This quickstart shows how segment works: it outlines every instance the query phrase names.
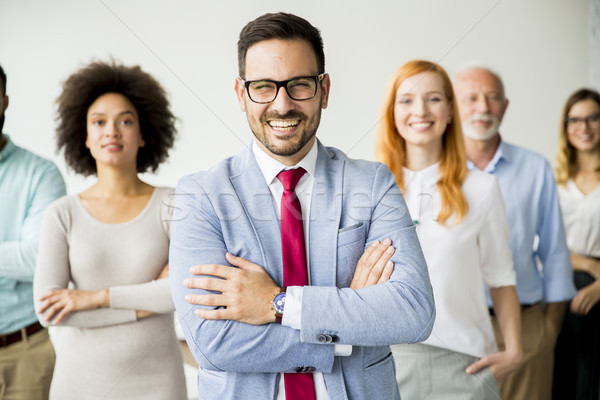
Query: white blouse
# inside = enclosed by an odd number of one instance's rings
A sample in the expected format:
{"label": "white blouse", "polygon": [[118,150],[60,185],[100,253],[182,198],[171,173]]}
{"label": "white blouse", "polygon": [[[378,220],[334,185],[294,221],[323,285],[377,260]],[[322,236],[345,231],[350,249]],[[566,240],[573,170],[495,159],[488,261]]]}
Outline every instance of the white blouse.
{"label": "white blouse", "polygon": [[569,179],[564,186],[558,185],[559,200],[563,214],[563,219],[565,227],[568,247],[570,251],[578,254],[587,256],[600,257],[600,185],[587,195],[583,194],[573,181]]}
{"label": "white blouse", "polygon": [[440,179],[439,162],[417,173],[404,168],[405,197],[411,215],[417,227],[417,231],[427,263],[434,294],[436,309],[436,319],[431,336],[423,343],[478,357],[482,357],[497,350],[484,290],[484,283],[489,287],[515,286],[516,281],[511,252],[508,244],[509,231],[500,190],[495,177],[479,171],[470,171],[463,185],[462,190],[469,205],[468,213],[457,225],[454,215],[446,221],[446,226],[439,224],[436,219],[441,207],[441,197],[435,183]]}

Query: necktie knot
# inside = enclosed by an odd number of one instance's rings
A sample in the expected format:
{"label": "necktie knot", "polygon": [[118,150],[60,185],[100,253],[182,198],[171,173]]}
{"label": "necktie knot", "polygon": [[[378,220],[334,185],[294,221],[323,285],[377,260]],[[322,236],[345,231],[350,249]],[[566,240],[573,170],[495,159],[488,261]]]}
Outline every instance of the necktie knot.
{"label": "necktie knot", "polygon": [[306,172],[302,167],[294,169],[281,171],[277,176],[282,184],[285,191],[294,191],[297,184],[301,178]]}

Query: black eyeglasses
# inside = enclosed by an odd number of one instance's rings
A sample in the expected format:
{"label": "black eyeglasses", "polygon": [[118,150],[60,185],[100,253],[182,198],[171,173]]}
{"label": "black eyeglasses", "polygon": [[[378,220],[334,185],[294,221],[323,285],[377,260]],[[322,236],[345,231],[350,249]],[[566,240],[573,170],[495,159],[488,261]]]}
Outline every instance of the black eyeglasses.
{"label": "black eyeglasses", "polygon": [[573,126],[573,127],[586,125],[590,125],[590,126],[599,122],[600,120],[600,113],[596,113],[583,118],[577,117],[570,117],[566,119],[566,122],[568,126]]}
{"label": "black eyeglasses", "polygon": [[325,73],[315,76],[309,76],[297,77],[283,81],[264,80],[248,81],[242,80],[250,99],[255,103],[264,104],[272,102],[276,99],[279,89],[284,87],[289,97],[293,100],[299,101],[308,100],[316,96],[318,83],[323,80]]}

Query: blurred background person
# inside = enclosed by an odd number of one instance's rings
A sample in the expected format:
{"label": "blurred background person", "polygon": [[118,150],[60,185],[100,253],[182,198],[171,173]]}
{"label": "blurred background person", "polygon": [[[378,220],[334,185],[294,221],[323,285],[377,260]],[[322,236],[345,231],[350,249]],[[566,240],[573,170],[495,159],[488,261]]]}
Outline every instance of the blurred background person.
{"label": "blurred background person", "polygon": [[65,185],[61,174],[53,163],[15,145],[9,136],[3,133],[6,110],[9,104],[9,97],[6,92],[7,76],[0,65],[0,206],[0,281],[0,398],[30,400],[47,399],[55,361],[55,354],[47,330],[38,323],[33,301],[33,279],[41,224],[45,209],[53,201],[65,195]]}
{"label": "blurred background person", "polygon": [[562,208],[568,247],[571,253],[571,260],[577,294],[572,300],[566,312],[561,332],[556,343],[553,394],[553,399],[598,399],[600,386],[600,308],[598,304],[600,295],[600,93],[589,89],[580,89],[571,95],[565,105],[561,118],[556,174],[560,204]]}
{"label": "blurred background person", "polygon": [[[502,140],[499,129],[509,103],[505,95],[503,82],[497,74],[484,67],[470,67],[462,70],[455,76],[454,85],[464,136],[469,169],[477,169],[493,175],[497,178],[504,202],[510,231],[509,245],[512,253],[517,279],[516,289],[521,307],[521,325],[523,353],[522,363],[507,379],[501,389],[502,398],[510,400],[547,400],[551,398],[552,374],[554,347],[561,326],[566,304],[576,293],[572,280],[572,273],[556,186],[551,166],[541,155],[522,147],[510,144]],[[506,340],[495,316],[491,317],[499,350],[504,349]]]}
{"label": "blurred background person", "polygon": [[[499,385],[520,362],[521,354],[519,306],[515,289],[515,274],[508,242],[509,233],[502,199],[496,179],[479,171],[468,171],[460,121],[451,82],[445,71],[438,64],[418,60],[408,62],[393,73],[385,92],[382,107],[382,120],[377,136],[377,157],[391,168],[404,195],[425,255],[433,288],[436,307],[436,319],[431,337],[421,344],[397,345],[392,347],[397,368],[397,378],[403,399],[443,398],[448,399],[499,399]],[[489,286],[494,308],[507,342],[506,349],[498,353],[484,291],[484,282]]]}
{"label": "blurred background person", "polygon": [[173,326],[173,306],[168,283],[168,256],[171,210],[168,204],[172,189],[152,186],[140,180],[138,173],[155,170],[167,157],[176,132],[166,93],[158,82],[139,67],[94,62],[78,70],[65,81],[57,103],[57,143],[67,163],[77,174],[97,176],[97,181],[88,189],[79,194],[64,197],[51,205],[45,215],[41,231],[40,248],[34,283],[36,308],[41,324],[57,326],[54,340],[57,358],[50,394],[51,399],[186,399],[186,391],[182,360]]}

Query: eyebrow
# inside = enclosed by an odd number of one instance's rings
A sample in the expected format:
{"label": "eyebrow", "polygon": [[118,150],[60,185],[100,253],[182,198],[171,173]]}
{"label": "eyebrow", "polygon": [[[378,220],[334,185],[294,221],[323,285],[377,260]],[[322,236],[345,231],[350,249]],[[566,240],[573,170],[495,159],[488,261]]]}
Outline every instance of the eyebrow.
{"label": "eyebrow", "polygon": [[[428,91],[430,92],[426,92],[425,95],[436,94],[445,95],[445,93],[441,91]],[[401,96],[410,95],[416,95],[412,92],[407,92],[405,93],[400,93],[397,95]]]}
{"label": "eyebrow", "polygon": [[[127,110],[119,113],[117,116],[129,115],[135,115],[133,111]],[[90,117],[95,116],[107,115],[106,114],[105,112],[94,112],[90,114]]]}

